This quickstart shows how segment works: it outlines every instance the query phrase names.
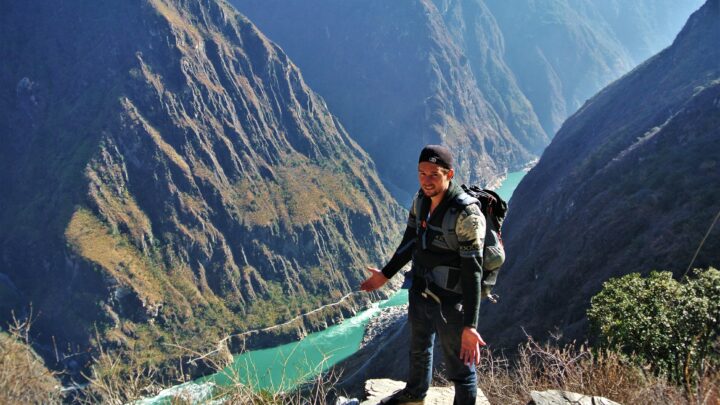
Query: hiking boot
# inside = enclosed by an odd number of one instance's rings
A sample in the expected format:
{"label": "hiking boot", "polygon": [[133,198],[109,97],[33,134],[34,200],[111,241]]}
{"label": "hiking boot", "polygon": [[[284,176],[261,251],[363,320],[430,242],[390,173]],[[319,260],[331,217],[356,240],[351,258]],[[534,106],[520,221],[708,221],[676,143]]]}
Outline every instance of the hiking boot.
{"label": "hiking boot", "polygon": [[381,400],[377,405],[397,405],[401,404],[410,405],[420,405],[424,404],[424,397],[417,397],[410,394],[404,389],[402,389],[392,395]]}

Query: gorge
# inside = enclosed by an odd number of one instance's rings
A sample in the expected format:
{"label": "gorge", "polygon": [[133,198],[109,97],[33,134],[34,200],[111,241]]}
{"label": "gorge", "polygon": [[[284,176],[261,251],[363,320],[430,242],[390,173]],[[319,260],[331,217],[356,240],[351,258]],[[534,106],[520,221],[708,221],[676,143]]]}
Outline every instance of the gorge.
{"label": "gorge", "polygon": [[[53,369],[63,371],[64,383],[81,380],[101,348],[120,353],[123,363],[138,362],[169,381],[209,374],[211,369],[181,347],[201,352],[215,350],[219,340],[235,353],[244,345],[257,349],[294,341],[351,317],[388,294],[354,295],[367,263],[381,263],[391,255],[405,219],[405,209],[416,186],[416,153],[424,143],[444,143],[456,150],[461,181],[495,186],[501,176],[541,160],[520,184],[513,200],[506,233],[511,260],[503,272],[500,294],[518,306],[502,304],[484,317],[495,341],[512,342],[517,333],[502,322],[512,318],[536,331],[560,324],[573,337],[584,328],[580,309],[602,278],[583,285],[582,269],[608,268],[607,275],[660,266],[682,271],[673,261],[692,247],[716,205],[717,163],[717,51],[705,38],[717,37],[717,0],[711,0],[691,19],[671,47],[629,72],[631,68],[668,45],[681,23],[702,1],[621,1],[514,2],[515,14],[504,1],[437,0],[341,2],[323,1],[188,0],[66,1],[32,0],[0,4],[0,270],[0,319],[5,326],[13,317],[33,321],[33,346]],[[696,265],[716,264],[717,234],[712,234]],[[580,285],[583,295],[568,302],[559,291]],[[267,327],[273,331],[240,339],[223,339]],[[594,233],[567,242],[563,234],[582,235],[587,224]],[[651,246],[644,255],[612,254]],[[671,194],[689,196],[677,207]],[[572,310],[562,314],[548,306],[567,306]],[[567,46],[553,48],[553,38]]]}

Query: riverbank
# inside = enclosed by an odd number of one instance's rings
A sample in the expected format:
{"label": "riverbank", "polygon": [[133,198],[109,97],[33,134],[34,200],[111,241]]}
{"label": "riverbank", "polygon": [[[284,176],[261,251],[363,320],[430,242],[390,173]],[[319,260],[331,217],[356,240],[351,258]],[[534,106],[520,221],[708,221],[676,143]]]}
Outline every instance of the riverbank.
{"label": "riverbank", "polygon": [[[358,397],[363,395],[364,381],[374,378],[406,379],[408,371],[408,355],[407,344],[409,337],[409,330],[407,326],[407,304],[383,309],[367,324],[361,345],[357,352],[337,364],[331,371],[340,377],[335,389],[349,397]],[[374,368],[373,365],[378,363],[378,359],[382,359],[383,369]]]}
{"label": "riverbank", "polygon": [[404,305],[386,308],[382,309],[376,316],[371,319],[367,326],[359,348],[359,350],[367,347],[371,344],[377,342],[377,338],[381,336],[386,335],[388,331],[396,329],[402,322],[405,322],[407,313],[407,304]]}
{"label": "riverbank", "polygon": [[[405,307],[397,311],[392,307],[407,301],[406,291],[402,290],[389,299],[371,304],[369,308],[364,310],[336,325],[331,326],[321,331],[309,334],[301,340],[264,349],[244,351],[234,355],[229,366],[214,374],[177,386],[162,391],[157,396],[140,401],[135,405],[171,404],[174,398],[189,398],[192,403],[202,403],[216,394],[219,387],[242,386],[257,392],[265,391],[273,393],[286,392],[324,372],[337,363],[357,352],[358,348],[364,345],[362,341],[366,335],[365,330],[379,330],[387,320],[387,316],[375,321],[378,313],[389,311],[396,314],[395,318],[406,312]],[[366,327],[372,321],[374,326]]]}
{"label": "riverbank", "polygon": [[[334,303],[327,304],[306,313],[300,314],[284,323],[257,330],[248,331],[228,336],[219,343],[227,346],[232,353],[240,353],[250,350],[258,350],[294,342],[304,339],[312,333],[319,332],[355,316],[359,313],[369,308],[373,303],[372,297],[367,294],[358,292],[353,292],[347,294]],[[375,299],[382,299],[386,297],[376,296]]]}

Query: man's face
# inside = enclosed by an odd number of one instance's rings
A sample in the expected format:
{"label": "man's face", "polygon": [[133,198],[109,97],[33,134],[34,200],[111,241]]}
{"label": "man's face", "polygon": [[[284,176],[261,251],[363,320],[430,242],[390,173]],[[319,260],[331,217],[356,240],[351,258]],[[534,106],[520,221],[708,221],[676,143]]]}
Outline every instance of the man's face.
{"label": "man's face", "polygon": [[443,194],[449,187],[450,181],[454,174],[453,169],[446,169],[434,163],[428,162],[421,162],[418,166],[418,176],[419,182],[424,194],[428,197],[433,197]]}

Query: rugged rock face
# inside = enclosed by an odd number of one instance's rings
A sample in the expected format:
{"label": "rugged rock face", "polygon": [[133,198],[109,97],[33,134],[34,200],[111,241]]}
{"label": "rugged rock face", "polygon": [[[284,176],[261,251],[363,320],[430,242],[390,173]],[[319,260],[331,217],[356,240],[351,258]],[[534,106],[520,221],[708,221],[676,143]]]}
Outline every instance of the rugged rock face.
{"label": "rugged rock face", "polygon": [[[417,154],[425,143],[445,143],[453,148],[459,160],[459,174],[466,180],[488,184],[506,171],[517,169],[536,157],[539,150],[547,144],[547,138],[537,125],[522,126],[530,140],[516,137],[479,88],[468,57],[454,39],[443,16],[431,0],[403,2],[379,0],[366,1],[360,6],[355,2],[316,0],[299,2],[282,0],[232,0],[234,4],[285,50],[299,65],[313,87],[326,98],[333,112],[337,114],[358,142],[374,159],[383,178],[400,201],[408,201],[417,188],[416,179]],[[473,62],[484,58],[473,55]],[[475,39],[468,39],[469,47]]]}
{"label": "rugged rock face", "polygon": [[161,359],[171,355],[168,343],[196,346],[226,334],[279,323],[300,313],[339,299],[358,285],[367,262],[380,262],[390,255],[386,247],[400,231],[394,227],[403,221],[401,210],[381,184],[372,161],[329,112],[324,101],[307,86],[295,64],[248,21],[223,1],[147,0],[54,3],[38,0],[0,5],[0,59],[4,60],[0,78],[0,276],[0,308],[26,310],[32,304],[36,330],[46,343],[54,336],[60,350],[83,351],[98,328],[101,343],[127,346]]}
{"label": "rugged rock face", "polygon": [[[586,312],[590,299],[608,278],[635,272],[646,273],[654,269],[671,270],[678,276],[683,275],[711,223],[720,210],[720,100],[720,50],[715,39],[720,37],[720,0],[711,0],[693,14],[672,45],[596,95],[565,123],[534,169],[525,177],[514,193],[504,231],[508,260],[499,277],[497,291],[501,298],[497,305],[485,305],[481,315],[481,331],[491,344],[513,348],[524,337],[521,327],[538,339],[556,328],[569,339],[585,337]],[[720,261],[720,229],[716,225],[692,266],[697,267],[717,266]]]}

